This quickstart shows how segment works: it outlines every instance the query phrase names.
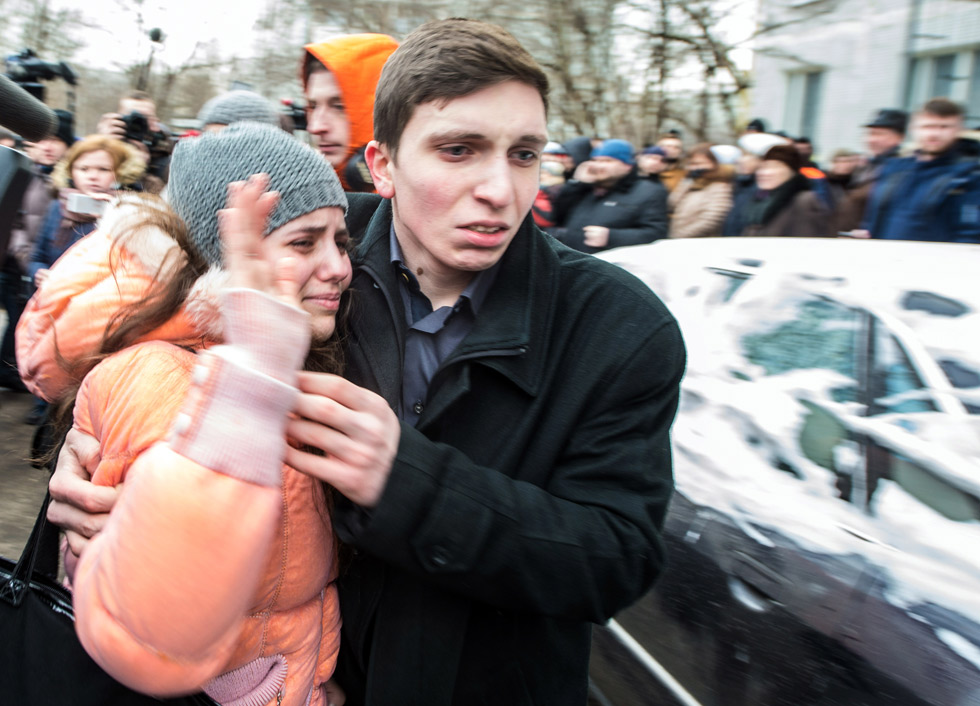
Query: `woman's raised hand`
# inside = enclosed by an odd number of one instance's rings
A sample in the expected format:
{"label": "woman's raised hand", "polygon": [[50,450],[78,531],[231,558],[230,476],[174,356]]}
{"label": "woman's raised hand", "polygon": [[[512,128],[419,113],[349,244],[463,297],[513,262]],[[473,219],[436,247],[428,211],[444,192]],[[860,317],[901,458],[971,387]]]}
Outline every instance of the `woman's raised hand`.
{"label": "woman's raised hand", "polygon": [[267,191],[270,178],[265,174],[252,175],[247,181],[229,183],[226,207],[219,212],[219,232],[223,245],[225,265],[230,277],[229,286],[255,289],[276,297],[287,304],[300,308],[299,290],[293,258],[280,258],[276,263],[268,262],[263,246],[266,223],[278,201],[279,193]]}

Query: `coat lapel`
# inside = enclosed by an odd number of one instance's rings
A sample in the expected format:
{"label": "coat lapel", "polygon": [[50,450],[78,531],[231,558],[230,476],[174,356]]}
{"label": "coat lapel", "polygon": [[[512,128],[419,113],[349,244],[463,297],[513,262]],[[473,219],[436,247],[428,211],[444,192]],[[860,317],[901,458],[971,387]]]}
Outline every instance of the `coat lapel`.
{"label": "coat lapel", "polygon": [[[384,200],[377,205],[355,254],[355,272],[352,284],[351,321],[348,349],[356,382],[367,386],[380,393],[393,408],[397,409],[401,392],[405,330],[404,316],[400,316],[401,306],[394,272],[391,266],[388,238],[391,221],[390,201]],[[351,220],[363,220],[363,214],[354,210],[357,202],[351,200]],[[376,335],[380,330],[385,335]]]}
{"label": "coat lapel", "polygon": [[[493,369],[530,395],[537,395],[543,378],[542,368],[547,362],[548,332],[556,304],[557,290],[556,274],[558,267],[557,257],[546,239],[550,237],[538,230],[528,218],[506,252],[497,279],[478,316],[474,328],[443,363],[431,386],[428,406],[418,428],[424,431],[426,420],[437,419],[471,389],[471,362]],[[540,267],[540,260],[552,258],[556,261],[547,267]]]}

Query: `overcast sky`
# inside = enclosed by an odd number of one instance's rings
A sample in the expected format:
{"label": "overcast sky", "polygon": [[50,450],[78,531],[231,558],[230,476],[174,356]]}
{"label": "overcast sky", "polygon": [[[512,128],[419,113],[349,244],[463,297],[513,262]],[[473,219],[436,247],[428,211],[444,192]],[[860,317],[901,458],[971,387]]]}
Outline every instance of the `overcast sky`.
{"label": "overcast sky", "polygon": [[[268,0],[147,0],[142,9],[145,32],[157,26],[164,31],[166,38],[157,56],[166,63],[173,65],[181,64],[189,57],[196,43],[218,39],[223,56],[248,56],[252,50],[254,39],[253,27]],[[119,64],[127,65],[146,58],[151,46],[148,38],[139,31],[136,11],[121,9],[116,0],[87,0],[81,7],[90,21],[102,27],[87,31],[88,46],[80,50],[74,58],[76,63],[103,68],[114,68]],[[78,0],[54,0],[56,7],[80,8]]]}

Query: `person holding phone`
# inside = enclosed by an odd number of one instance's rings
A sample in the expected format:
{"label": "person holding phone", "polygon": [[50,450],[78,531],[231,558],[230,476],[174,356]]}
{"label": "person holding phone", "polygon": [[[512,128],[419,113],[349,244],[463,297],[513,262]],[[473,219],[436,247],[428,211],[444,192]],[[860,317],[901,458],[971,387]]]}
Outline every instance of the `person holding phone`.
{"label": "person holding phone", "polygon": [[[143,176],[145,165],[133,148],[118,139],[101,135],[93,135],[75,143],[54,167],[51,182],[58,196],[51,202],[34,244],[26,272],[35,286],[40,288],[47,279],[50,268],[72,245],[95,229],[97,220],[108,204],[114,192],[123,186],[132,184]],[[41,425],[47,414],[47,403],[38,396],[23,421],[31,425]]]}
{"label": "person holding phone", "polygon": [[146,168],[135,151],[119,139],[102,135],[93,135],[75,143],[55,167],[52,176],[52,184],[58,191],[58,197],[50,206],[34,246],[27,271],[36,286],[40,287],[47,277],[50,267],[70,246],[95,229],[96,221],[104,210],[114,191],[139,181]]}

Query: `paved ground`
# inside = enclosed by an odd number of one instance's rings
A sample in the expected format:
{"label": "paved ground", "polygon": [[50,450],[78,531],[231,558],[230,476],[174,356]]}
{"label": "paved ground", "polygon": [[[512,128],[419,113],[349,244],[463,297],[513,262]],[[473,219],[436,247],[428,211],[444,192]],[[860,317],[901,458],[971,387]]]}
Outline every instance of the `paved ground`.
{"label": "paved ground", "polygon": [[46,489],[47,471],[32,468],[27,461],[30,451],[30,444],[35,427],[23,423],[23,418],[32,407],[33,399],[29,394],[15,393],[0,387],[0,554],[10,558],[18,556],[29,534]]}

